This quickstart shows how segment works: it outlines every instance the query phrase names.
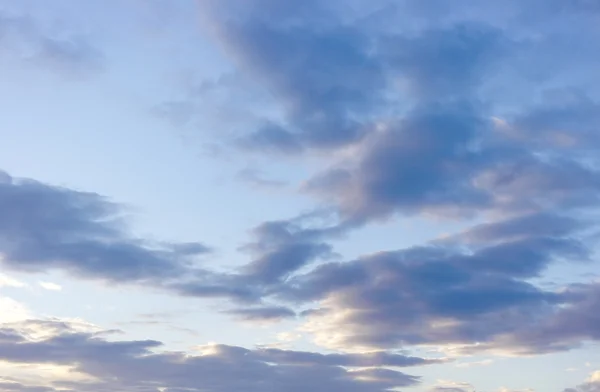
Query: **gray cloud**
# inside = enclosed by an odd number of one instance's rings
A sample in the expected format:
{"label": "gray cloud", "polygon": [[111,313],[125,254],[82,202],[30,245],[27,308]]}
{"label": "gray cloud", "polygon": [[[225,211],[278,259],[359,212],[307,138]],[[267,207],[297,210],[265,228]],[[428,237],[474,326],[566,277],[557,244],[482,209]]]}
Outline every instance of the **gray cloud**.
{"label": "gray cloud", "polygon": [[229,298],[239,303],[256,304],[280,291],[298,271],[309,270],[319,263],[337,257],[327,240],[343,236],[347,229],[343,224],[329,224],[328,214],[317,211],[286,220],[268,221],[262,223],[251,230],[253,240],[237,249],[249,255],[250,260],[235,270],[227,273],[212,273],[208,270],[198,274],[190,274],[187,279],[167,285],[169,289],[185,296],[215,298]]}
{"label": "gray cloud", "polygon": [[0,214],[2,218],[0,225],[0,252],[3,256],[2,263],[5,268],[26,272],[40,272],[54,270],[63,270],[80,277],[122,283],[161,282],[176,278],[195,270],[192,263],[195,256],[209,252],[209,248],[199,243],[172,243],[155,244],[129,236],[120,215],[120,206],[100,195],[53,186],[27,179],[14,179],[4,172],[0,184]]}
{"label": "gray cloud", "polygon": [[593,373],[591,377],[586,382],[581,384],[574,388],[567,388],[562,392],[600,392],[600,371],[596,371],[598,372]]}
{"label": "gray cloud", "polygon": [[324,354],[275,349],[262,349],[258,355],[268,361],[279,360],[284,362],[302,365],[320,365],[333,366],[356,367],[391,366],[392,367],[404,367],[419,366],[429,364],[439,364],[448,362],[444,359],[425,359],[417,357],[411,357],[399,354],[383,352],[377,352],[361,354]]}
{"label": "gray cloud", "polygon": [[[243,147],[267,151],[299,152],[306,148],[329,149],[360,141],[382,117],[397,116],[398,103],[406,100],[397,85],[399,79],[408,81],[411,92],[422,99],[456,97],[465,97],[466,93],[474,91],[490,66],[504,56],[510,41],[495,27],[480,23],[462,23],[414,32],[393,30],[397,23],[379,24],[375,30],[368,17],[384,9],[379,2],[340,11],[341,3],[304,2],[301,7],[276,5],[271,2],[253,1],[251,7],[233,2],[209,2],[201,4],[214,37],[236,64],[240,73],[268,91],[282,115],[277,118],[266,116],[250,125],[238,143]],[[403,107],[411,107],[411,103],[403,103]]]}
{"label": "gray cloud", "polygon": [[[312,353],[290,352],[283,355],[277,350],[250,350],[239,347],[220,345],[204,347],[202,355],[194,355],[176,352],[155,353],[151,350],[159,346],[161,342],[149,341],[109,341],[97,335],[64,329],[59,333],[41,340],[28,340],[20,331],[18,326],[0,328],[0,358],[11,363],[48,363],[74,366],[76,371],[95,377],[99,381],[95,383],[71,382],[54,382],[55,389],[67,387],[73,390],[126,390],[157,391],[163,388],[172,391],[228,391],[240,388],[249,391],[276,391],[283,390],[302,391],[308,388],[319,390],[343,389],[348,391],[365,392],[385,391],[391,388],[414,385],[419,382],[418,377],[407,375],[401,372],[377,367],[390,363],[395,364],[406,362],[410,365],[420,360],[393,354],[375,357],[355,355],[347,358],[343,354],[332,360],[323,360],[324,356]],[[360,368],[353,370],[344,369],[340,363],[349,363]],[[5,388],[24,389],[22,385],[8,382]],[[428,364],[428,360],[422,360],[420,364]]]}
{"label": "gray cloud", "polygon": [[[267,88],[278,99],[282,99],[286,114],[285,124],[260,129],[245,138],[245,145],[256,148],[280,148],[288,151],[299,149],[305,145],[316,146],[335,146],[359,139],[363,131],[360,121],[353,118],[372,110],[385,88],[385,80],[379,60],[370,54],[371,39],[354,26],[332,23],[332,19],[323,19],[320,15],[333,17],[334,13],[327,13],[317,2],[310,2],[302,7],[310,19],[328,21],[315,28],[310,21],[306,24],[298,20],[294,7],[279,7],[279,19],[268,19],[256,16],[255,12],[238,18],[244,12],[234,12],[236,16],[232,16],[223,4],[218,4],[219,12],[213,13],[215,17],[213,26],[220,42],[236,59],[241,67]],[[352,111],[353,115],[349,116],[347,111]],[[271,4],[264,8],[271,9]]]}
{"label": "gray cloud", "polygon": [[16,13],[10,13],[8,9],[0,10],[0,54],[6,55],[20,59],[26,63],[56,72],[69,77],[85,75],[97,71],[103,67],[104,55],[90,40],[87,36],[65,29],[49,28],[53,24],[34,18],[33,16]]}
{"label": "gray cloud", "polygon": [[362,221],[391,214],[395,209],[416,212],[424,208],[472,209],[489,203],[487,194],[468,183],[478,167],[488,159],[469,147],[474,137],[485,130],[486,123],[469,103],[457,103],[452,105],[427,106],[418,109],[398,125],[394,125],[373,136],[348,163],[320,174],[308,182],[306,189],[310,192],[321,194],[341,206],[343,212],[355,220]]}
{"label": "gray cloud", "polygon": [[239,172],[237,177],[241,180],[249,184],[258,188],[267,189],[276,189],[283,188],[287,186],[286,182],[282,180],[277,180],[266,178],[263,173],[259,171],[247,168]]}
{"label": "gray cloud", "polygon": [[566,236],[575,231],[580,230],[585,228],[586,224],[580,220],[573,217],[545,212],[520,215],[515,217],[477,225],[456,236],[451,237],[438,241],[442,243],[452,242],[473,245],[494,243],[498,242],[531,238],[537,236],[560,237]]}
{"label": "gray cloud", "polygon": [[[586,315],[596,312],[598,292],[593,286],[571,286],[564,292],[549,291],[535,284],[552,262],[589,260],[590,254],[579,233],[587,225],[579,218],[597,205],[600,187],[597,156],[596,79],[580,65],[594,63],[592,26],[589,9],[583,2],[510,1],[499,3],[461,1],[450,7],[438,1],[404,1],[401,6],[383,8],[385,1],[354,7],[341,7],[342,2],[305,2],[283,3],[271,0],[247,1],[206,1],[204,17],[216,41],[232,59],[243,83],[225,79],[200,91],[241,88],[257,89],[277,109],[253,112],[243,131],[233,137],[237,146],[286,154],[319,151],[326,165],[307,180],[304,189],[340,215],[333,225],[313,225],[293,220],[268,221],[254,229],[254,240],[242,248],[251,260],[233,272],[221,273],[194,268],[194,257],[207,251],[203,244],[156,244],[129,236],[118,219],[118,206],[97,195],[48,186],[34,181],[13,180],[6,174],[0,188],[0,247],[6,268],[31,272],[61,269],[79,277],[122,283],[148,283],[180,295],[199,297],[225,297],[257,306],[246,310],[233,309],[232,315],[248,319],[278,318],[296,310],[283,307],[320,301],[321,309],[304,315],[321,343],[340,335],[338,345],[368,345],[381,348],[415,344],[478,343],[480,348],[522,348],[521,352],[534,353],[573,348],[586,339],[598,340],[596,320]],[[458,235],[419,247],[379,253],[344,262],[332,262],[331,238],[379,219],[389,219],[397,214],[473,218],[487,221]],[[389,383],[394,374],[375,372],[364,377]],[[567,24],[545,10],[546,6],[568,17]],[[183,103],[181,117],[187,122],[190,107]],[[535,13],[540,16],[535,23],[522,22]],[[315,321],[324,321],[325,329],[317,329]],[[265,306],[272,299],[282,308]]]}
{"label": "gray cloud", "polygon": [[41,386],[35,386],[25,385],[16,381],[9,380],[0,378],[0,391],[5,392],[56,392],[57,390],[53,388],[49,387]]}
{"label": "gray cloud", "polygon": [[598,332],[600,325],[600,320],[597,315],[600,308],[600,285],[596,283],[583,285],[575,284],[567,288],[561,295],[563,299],[565,306],[554,310],[536,323],[536,329],[530,329],[525,326],[521,325],[510,334],[501,337],[488,345],[482,345],[481,350],[490,347],[509,347],[516,351],[526,354],[532,354],[559,351],[581,346],[585,341],[598,341],[600,337]]}
{"label": "gray cloud", "polygon": [[433,387],[435,388],[431,389],[431,392],[468,392],[468,390],[463,388],[457,387]]}
{"label": "gray cloud", "polygon": [[285,307],[269,306],[264,307],[233,309],[234,310],[225,311],[224,313],[232,315],[238,319],[244,321],[254,322],[277,321],[289,318],[295,318],[297,314],[293,310]]}
{"label": "gray cloud", "polygon": [[305,189],[338,207],[346,218],[352,221],[365,222],[399,213],[410,215],[427,213],[452,217],[473,217],[488,211],[507,213],[528,213],[556,208],[578,208],[592,206],[599,201],[600,175],[595,166],[554,150],[540,151],[525,150],[519,146],[485,140],[485,135],[491,133],[489,124],[468,106],[446,104],[438,106],[427,106],[424,113],[419,110],[409,115],[400,123],[390,125],[367,140],[351,158],[319,174],[306,183]]}
{"label": "gray cloud", "polygon": [[331,246],[325,243],[321,238],[322,234],[321,230],[315,230],[307,229],[293,221],[281,221],[264,222],[252,231],[257,240],[241,248],[249,253],[255,258],[244,267],[243,273],[248,275],[248,278],[256,280],[260,283],[272,284],[287,278],[291,273],[316,260],[331,254]]}
{"label": "gray cloud", "polygon": [[[585,261],[588,257],[586,246],[571,237],[574,231],[564,232],[573,222],[556,218],[558,237],[538,232],[535,225],[529,225],[530,232],[525,233],[526,225],[520,226],[518,236],[487,245],[478,244],[467,251],[454,245],[417,247],[393,252],[382,252],[353,261],[324,264],[305,274],[294,277],[277,295],[292,302],[321,300],[323,309],[306,313],[307,325],[320,343],[337,347],[360,346],[387,348],[407,345],[450,344],[478,345],[481,349],[504,348],[508,350],[531,353],[569,349],[586,340],[598,338],[594,332],[598,325],[585,314],[592,314],[597,304],[597,292],[589,288],[561,292],[547,291],[531,283],[529,279],[541,276],[549,264],[557,260]],[[474,228],[467,233],[473,237],[488,236],[491,232],[503,233],[511,223],[504,221],[495,228],[491,225],[480,226],[481,236]],[[562,230],[558,229],[561,221],[564,226]],[[515,223],[523,218],[517,216]]]}
{"label": "gray cloud", "polygon": [[527,143],[538,148],[545,148],[552,147],[560,150],[575,151],[583,151],[597,148],[599,142],[596,131],[600,125],[600,117],[598,113],[599,105],[582,90],[574,88],[563,88],[561,89],[550,89],[544,92],[539,102],[515,116],[510,123],[505,125],[503,131],[518,142]]}
{"label": "gray cloud", "polygon": [[[576,46],[597,32],[587,5],[555,1],[549,6],[535,0],[522,2],[510,1],[497,5],[460,1],[449,7],[434,1],[416,3],[408,0],[396,5],[389,2],[355,3],[353,7],[344,7],[342,2],[307,2],[300,6],[281,6],[268,1],[255,1],[242,5],[230,1],[202,3],[213,35],[238,67],[239,72],[267,89],[281,106],[282,115],[249,125],[243,144],[257,149],[291,151],[352,146],[359,153],[308,180],[306,189],[334,204],[356,221],[387,217],[395,212],[412,213],[476,214],[483,209],[522,210],[590,204],[597,201],[598,171],[564,153],[564,144],[575,140],[580,144],[593,137],[595,104],[589,97],[597,84],[567,79],[563,72],[581,64],[591,64],[595,50]],[[522,85],[532,91],[522,93],[518,100],[504,92],[504,85]],[[498,115],[516,132],[503,133],[493,128],[491,118]],[[576,30],[545,8],[559,10],[578,25]],[[549,73],[541,79],[530,72],[531,68]],[[524,140],[536,146],[535,150],[521,146]],[[523,23],[535,14],[538,24]],[[590,70],[580,74],[592,78]]]}

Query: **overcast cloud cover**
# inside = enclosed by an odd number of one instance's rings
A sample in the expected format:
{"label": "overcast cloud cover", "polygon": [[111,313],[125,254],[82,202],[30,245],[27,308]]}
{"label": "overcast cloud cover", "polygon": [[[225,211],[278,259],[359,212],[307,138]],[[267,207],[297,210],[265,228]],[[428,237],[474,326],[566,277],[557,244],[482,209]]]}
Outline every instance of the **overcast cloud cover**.
{"label": "overcast cloud cover", "polygon": [[0,387],[0,392],[116,391],[163,392],[279,391],[600,392],[600,274],[597,252],[600,179],[600,2],[593,0],[304,0],[21,1],[0,0],[0,68],[5,80],[0,91],[0,169]]}

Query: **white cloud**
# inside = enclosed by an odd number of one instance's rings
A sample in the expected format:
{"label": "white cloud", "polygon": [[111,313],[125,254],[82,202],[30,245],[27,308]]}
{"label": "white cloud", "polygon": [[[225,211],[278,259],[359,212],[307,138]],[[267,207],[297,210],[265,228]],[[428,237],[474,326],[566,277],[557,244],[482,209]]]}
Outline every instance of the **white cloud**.
{"label": "white cloud", "polygon": [[21,288],[26,286],[26,284],[17,280],[17,279],[11,277],[3,274],[0,274],[0,288],[5,287]]}
{"label": "white cloud", "polygon": [[569,388],[564,390],[563,392],[600,392],[600,370],[599,370],[592,373],[586,381],[582,384],[574,388]]}
{"label": "white cloud", "polygon": [[460,391],[465,392],[474,392],[475,390],[473,385],[469,383],[465,382],[459,382],[451,380],[437,380],[436,384],[431,387],[430,391],[435,392],[456,392]]}
{"label": "white cloud", "polygon": [[52,291],[60,291],[62,290],[62,286],[58,285],[58,284],[50,282],[39,282],[38,285],[44,289]]}
{"label": "white cloud", "polygon": [[470,362],[459,363],[454,366],[461,368],[466,368],[476,366],[485,366],[489,365],[493,363],[493,359],[485,359],[485,360]]}
{"label": "white cloud", "polygon": [[8,323],[22,321],[27,319],[31,317],[29,310],[24,305],[13,299],[8,297],[4,297],[0,296],[0,323]]}

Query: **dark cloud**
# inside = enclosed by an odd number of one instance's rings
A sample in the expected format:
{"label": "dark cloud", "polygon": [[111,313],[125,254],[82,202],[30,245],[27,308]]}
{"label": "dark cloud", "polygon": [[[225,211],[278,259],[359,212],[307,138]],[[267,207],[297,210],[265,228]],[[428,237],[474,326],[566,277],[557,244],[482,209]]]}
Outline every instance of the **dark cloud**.
{"label": "dark cloud", "polygon": [[184,243],[166,244],[167,247],[174,252],[183,256],[189,256],[206,254],[211,252],[212,250],[211,248],[201,243],[195,242],[187,242],[189,243]]}
{"label": "dark cloud", "polygon": [[165,288],[174,293],[185,297],[206,298],[227,298],[246,305],[259,303],[263,295],[263,289],[252,282],[248,281],[247,277],[237,274],[233,274],[211,273],[202,273],[200,277],[191,276],[186,280],[165,284]]}
{"label": "dark cloud", "polygon": [[[201,244],[157,244],[131,237],[121,225],[118,206],[97,195],[0,176],[0,249],[5,267],[28,272],[63,270],[80,277],[119,283],[143,283],[185,296],[229,298],[253,306],[228,312],[247,321],[293,317],[296,305],[321,307],[301,315],[319,343],[332,346],[400,347],[405,345],[460,344],[473,351],[502,349],[529,354],[569,349],[587,340],[598,340],[598,288],[593,285],[571,285],[564,291],[547,290],[539,282],[552,262],[588,261],[592,256],[580,232],[594,224],[581,218],[597,205],[600,187],[597,159],[597,93],[592,73],[583,72],[582,64],[590,63],[586,45],[577,40],[590,29],[589,6],[581,2],[510,1],[499,3],[460,1],[450,6],[439,1],[403,1],[398,7],[378,1],[346,7],[343,2],[202,1],[205,25],[236,66],[236,76],[197,88],[196,95],[253,90],[242,98],[261,96],[269,108],[253,111],[264,103],[249,102],[251,115],[224,115],[244,124],[243,131],[225,134],[239,147],[286,154],[312,153],[325,164],[305,182],[304,189],[339,214],[332,225],[293,220],[268,221],[253,229],[254,241],[241,248],[251,259],[234,271],[218,272],[194,268],[195,257],[210,250]],[[379,219],[389,219],[397,215],[441,216],[479,222],[469,230],[423,246],[378,253],[343,262],[327,260],[335,255],[330,239]],[[351,374],[337,368],[367,359],[312,356],[312,360],[326,367],[314,379],[340,379],[334,389],[363,390],[344,381]],[[254,355],[243,349],[219,346],[217,358],[188,359],[199,362],[227,357],[239,365],[239,380],[245,380],[247,367],[262,369],[264,362],[244,362]],[[383,390],[406,376],[381,369],[354,372]],[[181,122],[188,122],[195,106],[180,102],[173,108]],[[66,59],[77,59],[80,50],[67,46],[54,52]],[[273,380],[272,389],[281,389],[279,376],[290,382],[299,374],[283,372]],[[149,355],[143,362],[167,364],[166,357]],[[564,23],[543,8],[545,3],[570,21]],[[299,354],[276,354],[302,362]],[[297,387],[313,388],[309,377]],[[372,357],[367,360],[389,363],[387,358]],[[536,22],[522,22],[538,12]],[[298,363],[286,364],[294,372]]]}
{"label": "dark cloud", "polygon": [[[18,326],[0,329],[0,358],[10,363],[72,365],[75,371],[96,378],[97,382],[55,382],[52,387],[91,391],[108,390],[123,391],[128,390],[151,391],[167,390],[174,391],[226,391],[242,389],[249,391],[278,391],[282,390],[303,391],[309,388],[316,390],[345,390],[359,392],[376,392],[419,383],[419,378],[396,371],[378,367],[388,364],[414,363],[426,364],[434,361],[391,354],[369,355],[350,355],[347,360],[343,354],[325,361],[318,353],[290,352],[284,355],[279,350],[246,349],[241,347],[218,345],[200,347],[202,353],[197,355],[175,352],[153,352],[161,343],[153,341],[109,341],[96,334],[66,330],[43,339],[29,340],[23,335]],[[4,387],[18,390],[25,387],[15,382],[8,382]],[[359,369],[348,370],[342,367],[343,362]]]}
{"label": "dark cloud", "polygon": [[297,271],[320,259],[332,257],[331,246],[324,241],[326,230],[308,228],[298,220],[265,222],[253,230],[256,240],[242,247],[253,259],[235,272],[218,272],[197,267],[198,257],[211,252],[210,248],[201,243],[190,242],[182,243],[153,242],[133,237],[129,234],[119,205],[98,194],[57,187],[27,179],[13,179],[8,173],[2,173],[0,185],[0,214],[3,218],[0,224],[0,252],[3,256],[2,263],[5,268],[23,272],[35,273],[60,270],[81,278],[123,284],[139,284],[164,289],[183,296],[204,297],[227,297],[243,303],[258,302],[268,291],[284,281]]}
{"label": "dark cloud", "polygon": [[575,231],[580,230],[585,228],[586,224],[574,217],[545,212],[526,214],[510,218],[477,225],[456,236],[451,237],[438,241],[442,243],[450,242],[474,245],[532,238],[537,236],[560,237],[566,236]]}
{"label": "dark cloud", "polygon": [[266,124],[250,135],[242,138],[239,142],[240,146],[248,149],[271,152],[292,153],[299,153],[303,148],[294,135],[282,127],[274,124]]}
{"label": "dark cloud", "polygon": [[281,361],[294,364],[303,365],[318,365],[333,366],[356,367],[390,366],[391,367],[404,367],[419,366],[429,364],[439,364],[448,362],[444,359],[426,359],[385,352],[377,352],[361,354],[325,354],[276,349],[271,348],[269,349],[262,349],[257,355],[269,362],[276,362]]}
{"label": "dark cloud", "polygon": [[[350,262],[309,265],[316,260],[331,255],[331,247],[324,240],[340,233],[334,229],[312,228],[301,220],[266,222],[255,229],[256,240],[243,248],[255,258],[236,273],[219,273],[195,269],[190,258],[209,250],[197,243],[163,244],[159,250],[141,240],[128,237],[119,218],[119,206],[95,194],[54,187],[30,180],[15,180],[4,172],[0,186],[0,209],[4,218],[0,227],[0,237],[5,267],[28,272],[62,270],[87,279],[99,279],[116,283],[142,283],[165,288],[180,295],[200,297],[228,297],[240,302],[257,303],[269,297],[292,303],[324,300],[325,309],[305,315],[308,319],[330,316],[344,308],[343,324],[348,343],[378,346],[454,342],[471,343],[477,341],[496,345],[498,336],[510,329],[524,331],[504,341],[505,346],[521,345],[535,351],[552,350],[571,347],[584,339],[598,339],[592,332],[598,325],[585,314],[595,314],[597,292],[590,289],[572,289],[568,295],[544,291],[526,280],[540,275],[550,262],[559,259],[588,259],[586,248],[572,235],[583,226],[574,219],[543,213],[478,226],[438,245],[378,254]],[[230,311],[236,317],[254,321],[274,320],[295,316],[294,309],[262,306]],[[543,324],[538,323],[537,334],[527,333],[527,328],[541,313],[546,317]],[[467,252],[456,248],[470,243],[474,246]],[[451,319],[447,327],[431,327]],[[557,305],[564,307],[557,313]]]}
{"label": "dark cloud", "polygon": [[470,183],[475,171],[487,158],[472,148],[471,144],[476,136],[485,130],[486,123],[469,103],[456,103],[451,105],[437,105],[418,108],[400,124],[392,124],[368,140],[350,160],[341,167],[331,169],[310,180],[305,187],[308,191],[323,195],[339,205],[345,214],[358,221],[389,215],[396,209],[413,212],[428,208],[460,210],[469,209],[489,203],[487,194]]}
{"label": "dark cloud", "polygon": [[474,217],[484,212],[493,211],[504,213],[528,213],[556,208],[577,208],[593,206],[599,200],[600,174],[595,167],[571,155],[559,154],[555,151],[543,151],[527,150],[518,146],[487,139],[491,131],[489,124],[472,105],[445,104],[429,105],[410,114],[402,122],[386,125],[381,132],[374,134],[348,159],[319,174],[307,182],[305,189],[339,207],[346,219],[362,222],[391,216],[395,213],[442,215],[448,217]]}
{"label": "dark cloud", "polygon": [[[190,274],[186,280],[167,285],[170,289],[184,296],[199,297],[230,298],[237,302],[248,304],[257,303],[275,292],[300,270],[309,269],[315,262],[329,259],[335,256],[331,246],[325,240],[343,234],[344,229],[337,226],[321,227],[310,224],[310,213],[309,216],[301,216],[289,220],[267,221],[255,227],[251,232],[255,240],[242,246],[240,250],[250,256],[251,260],[230,273],[212,273],[208,271],[196,275]],[[250,317],[249,313],[244,317]]]}
{"label": "dark cloud", "polygon": [[[509,347],[518,352],[529,355],[564,350],[581,346],[585,341],[598,341],[600,337],[599,331],[600,325],[600,318],[598,314],[600,307],[600,285],[596,284],[583,285],[573,284],[560,293],[563,306],[554,310],[536,323],[536,328],[532,329],[522,325],[515,329],[512,333],[502,337],[494,342],[490,342],[489,347]],[[486,344],[480,349],[487,349]]]}
{"label": "dark cloud", "polygon": [[301,25],[281,26],[254,19],[238,20],[228,19],[219,29],[221,42],[234,52],[243,67],[254,76],[276,97],[282,100],[287,114],[285,128],[270,127],[261,129],[249,137],[255,146],[278,147],[286,149],[304,144],[315,146],[337,146],[360,138],[362,131],[360,122],[352,118],[372,109],[385,86],[380,64],[369,55],[370,41],[360,31],[350,26],[337,26],[325,27],[318,30]]}
{"label": "dark cloud", "polygon": [[[317,2],[307,2],[298,10],[291,6],[281,7],[268,2],[254,1],[252,7],[232,2],[207,2],[203,6],[217,40],[236,63],[242,73],[270,92],[283,114],[283,119],[269,121],[241,138],[241,146],[268,151],[298,152],[304,148],[333,148],[360,141],[383,116],[397,116],[398,102],[406,101],[406,92],[397,86],[399,80],[408,83],[411,92],[421,99],[464,97],[474,92],[491,64],[503,57],[510,44],[496,28],[481,23],[465,23],[413,32],[400,33],[387,24],[373,30],[364,18],[383,8],[374,1],[371,7],[347,8],[347,16],[337,8],[341,5],[333,1],[330,7]],[[273,11],[277,17],[266,18]]]}
{"label": "dark cloud", "polygon": [[14,179],[4,172],[0,184],[0,252],[3,256],[2,263],[5,268],[26,272],[42,272],[54,270],[63,270],[80,277],[119,283],[161,282],[176,278],[193,271],[193,257],[208,252],[209,248],[199,243],[171,243],[155,244],[130,236],[125,229],[119,206],[101,195],[58,187],[27,179]]}
{"label": "dark cloud", "polygon": [[332,252],[331,246],[324,242],[322,238],[323,232],[317,229],[308,229],[292,220],[287,220],[264,222],[252,231],[257,240],[241,248],[254,256],[252,261],[243,267],[243,274],[247,275],[249,279],[255,280],[260,284],[272,284],[287,279],[290,274],[320,258],[330,256]]}
{"label": "dark cloud", "polygon": [[[359,221],[388,216],[394,212],[411,213],[476,214],[483,209],[535,209],[596,202],[598,187],[598,171],[564,154],[564,144],[593,140],[596,105],[588,96],[589,84],[580,85],[559,75],[578,64],[590,63],[589,49],[570,49],[565,40],[579,42],[592,32],[593,19],[581,4],[554,1],[550,6],[579,26],[569,31],[565,23],[543,7],[541,2],[535,0],[494,5],[463,1],[447,6],[438,1],[404,1],[395,6],[389,2],[353,3],[353,7],[344,7],[342,2],[305,2],[302,6],[278,5],[268,1],[236,2],[205,2],[204,7],[213,36],[239,67],[239,72],[269,90],[283,114],[248,127],[249,131],[242,138],[244,145],[263,150],[277,150],[289,153],[304,149],[350,147],[357,153],[308,180],[307,188]],[[516,99],[503,93],[503,85],[528,85],[533,79],[538,85]],[[500,132],[491,123],[495,115],[506,116],[505,122],[513,132]],[[560,76],[538,79],[529,74],[531,69],[543,69]],[[547,25],[523,22],[536,13]],[[525,140],[537,149],[521,146]]]}
{"label": "dark cloud", "polygon": [[482,348],[497,348],[530,353],[568,349],[586,340],[599,338],[593,332],[597,325],[587,314],[593,314],[597,296],[588,289],[565,293],[545,290],[531,283],[531,278],[540,277],[549,264],[557,260],[586,261],[589,253],[583,243],[573,238],[572,221],[555,219],[565,227],[548,232],[537,232],[536,225],[520,225],[515,237],[506,237],[505,229],[523,218],[517,216],[514,222],[499,222],[496,228],[489,224],[470,230],[467,234],[472,237],[483,237],[500,232],[499,242],[465,249],[464,244],[416,247],[393,252],[382,252],[353,261],[324,264],[303,275],[296,275],[277,295],[291,301],[321,301],[323,309],[305,314],[307,327],[320,343],[336,347],[359,346],[386,348],[409,345],[450,344],[477,345]]}
{"label": "dark cloud", "polygon": [[244,321],[255,322],[259,322],[280,321],[284,319],[296,317],[296,313],[291,309],[284,307],[270,306],[272,307],[247,308],[235,309],[224,312]]}
{"label": "dark cloud", "polygon": [[[195,269],[190,258],[208,249],[200,244],[153,244],[129,237],[118,219],[119,207],[98,195],[54,187],[30,180],[15,180],[4,173],[0,188],[0,207],[4,218],[0,228],[0,237],[5,266],[16,270],[34,272],[58,269],[86,278],[122,283],[149,283],[181,295],[199,297],[227,297],[242,302],[258,303],[269,297],[292,303],[323,301],[323,310],[308,315],[308,321],[326,317],[334,330],[344,326],[341,344],[353,344],[383,347],[410,344],[451,343],[473,344],[480,341],[482,347],[514,347],[519,344],[531,353],[574,347],[583,339],[598,339],[591,331],[597,326],[576,309],[594,306],[592,291],[587,302],[541,289],[527,280],[539,277],[553,260],[584,260],[588,258],[585,247],[573,235],[583,226],[576,218],[544,212],[533,213],[478,226],[441,244],[378,254],[350,262],[313,265],[315,261],[332,256],[332,247],[325,241],[344,231],[338,228],[313,228],[300,220],[266,222],[254,230],[256,240],[243,248],[253,259],[234,273],[219,273]],[[237,317],[271,319],[284,316],[280,309],[254,308],[234,312]],[[572,198],[578,187],[595,187],[566,174],[557,176],[573,187],[563,186],[556,200]],[[430,158],[443,157],[448,143],[431,143],[425,136],[421,138],[407,138],[405,142],[433,149]],[[579,330],[566,328],[557,307],[564,306],[573,314],[567,318],[580,319]],[[551,198],[554,184],[541,181],[539,197]],[[420,193],[426,194],[428,186],[438,189],[439,183],[426,181]],[[546,335],[527,335],[533,326]],[[518,192],[505,191],[519,202]],[[459,134],[453,136],[460,146],[463,140]],[[405,201],[418,203],[418,195]],[[544,168],[547,163],[539,159],[536,163]],[[332,331],[314,331],[318,336]],[[499,338],[511,330],[512,336]],[[451,180],[444,185],[451,189]]]}
{"label": "dark cloud", "polygon": [[[290,4],[283,6],[272,2],[259,0],[241,4],[233,2],[203,2],[201,6],[211,32],[223,49],[232,59],[243,77],[252,81],[255,90],[264,90],[269,97],[267,104],[275,109],[257,118],[242,131],[237,144],[248,149],[273,152],[296,153],[308,148],[331,148],[359,140],[366,131],[364,117],[370,117],[384,99],[388,82],[381,59],[373,52],[374,39],[363,32],[358,24],[345,20],[335,8],[321,2],[308,1],[297,6]],[[282,112],[282,116],[270,115],[274,112]]]}
{"label": "dark cloud", "polygon": [[387,37],[383,40],[382,56],[389,57],[390,71],[407,83],[410,89],[411,98],[417,100],[443,99],[472,96],[480,86],[483,79],[495,62],[502,59],[511,45],[510,40],[504,36],[502,31],[486,24],[474,22],[464,22],[444,28],[436,28],[426,29],[416,36],[402,35]]}
{"label": "dark cloud", "polygon": [[558,150],[575,151],[597,150],[600,145],[596,131],[600,125],[599,105],[582,90],[573,88],[564,88],[562,89],[551,89],[543,93],[541,100],[532,107],[513,117],[508,123],[500,124],[500,128],[508,137],[512,137],[516,142],[527,143],[538,148],[546,148],[550,147]]}

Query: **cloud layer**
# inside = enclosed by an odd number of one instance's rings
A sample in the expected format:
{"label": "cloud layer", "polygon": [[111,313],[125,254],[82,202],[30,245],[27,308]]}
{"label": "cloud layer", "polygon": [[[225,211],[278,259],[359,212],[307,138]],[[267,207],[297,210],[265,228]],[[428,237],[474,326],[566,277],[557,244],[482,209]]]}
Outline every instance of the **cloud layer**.
{"label": "cloud layer", "polygon": [[[600,282],[576,275],[556,276],[556,270],[595,265],[600,174],[599,166],[600,86],[597,69],[600,51],[599,6],[587,0],[507,0],[503,2],[418,0],[347,0],[282,2],[277,0],[207,0],[199,2],[198,26],[231,66],[221,77],[190,87],[183,99],[160,102],[156,111],[182,125],[216,124],[218,132],[192,130],[220,145],[236,165],[247,166],[248,161],[294,164],[305,177],[299,184],[271,180],[266,168],[240,169],[238,179],[275,190],[285,185],[310,201],[313,210],[259,223],[249,230],[250,240],[228,244],[244,258],[235,268],[223,270],[217,255],[204,242],[161,242],[133,236],[122,205],[102,195],[0,173],[0,265],[6,271],[27,274],[60,272],[77,279],[158,290],[176,296],[219,301],[217,311],[245,323],[297,322],[298,329],[333,354],[277,349],[249,349],[221,344],[200,347],[198,353],[167,352],[158,340],[110,340],[105,333],[74,330],[70,325],[40,321],[0,328],[0,359],[12,363],[66,366],[94,381],[31,385],[23,380],[0,379],[0,390],[52,392],[67,391],[136,390],[141,392],[327,390],[377,392],[418,384],[421,380],[396,368],[444,362],[399,354],[397,350],[412,348],[451,351],[453,355],[505,354],[536,355],[572,350],[600,340]],[[35,18],[0,11],[0,52],[69,74],[104,66],[104,54],[83,36],[53,33]],[[462,229],[411,247],[392,242],[388,248],[353,257],[337,253],[336,243],[380,223],[414,218],[453,222]],[[565,392],[597,392],[597,373],[588,382]],[[32,325],[54,331],[50,336],[34,339],[25,332]],[[25,284],[0,274],[0,288],[13,290]],[[436,386],[439,392],[470,390],[469,385]],[[60,290],[61,286],[38,279],[46,290]]]}
{"label": "cloud layer", "polygon": [[[46,386],[26,386],[16,380],[3,382],[0,387],[8,391],[101,391],[110,390],[117,391],[136,390],[152,392],[163,391],[229,391],[236,389],[251,391],[274,391],[285,390],[302,391],[307,389],[320,390],[342,389],[352,391],[384,391],[390,388],[419,384],[419,378],[394,370],[379,368],[385,366],[403,367],[428,364],[437,362],[398,354],[334,355],[272,349],[247,349],[240,347],[221,345],[200,346],[196,348],[197,353],[169,352],[157,351],[162,343],[152,340],[134,341],[121,341],[107,340],[105,331],[90,332],[78,330],[68,323],[56,321],[31,320],[23,323],[3,325],[0,329],[0,359],[12,363],[61,365],[71,367],[71,371],[87,377],[86,381],[52,381]],[[27,330],[46,331],[43,337],[35,339],[28,337]]]}
{"label": "cloud layer", "polygon": [[190,271],[193,257],[209,252],[209,248],[199,243],[155,244],[129,236],[120,215],[120,207],[103,196],[49,185],[32,180],[13,178],[3,171],[0,175],[0,213],[3,218],[0,224],[0,250],[3,266],[17,271],[32,272],[63,270],[81,277],[117,283],[121,282],[156,282],[175,278]]}

